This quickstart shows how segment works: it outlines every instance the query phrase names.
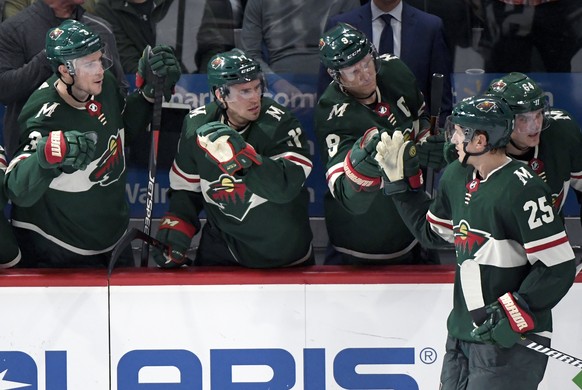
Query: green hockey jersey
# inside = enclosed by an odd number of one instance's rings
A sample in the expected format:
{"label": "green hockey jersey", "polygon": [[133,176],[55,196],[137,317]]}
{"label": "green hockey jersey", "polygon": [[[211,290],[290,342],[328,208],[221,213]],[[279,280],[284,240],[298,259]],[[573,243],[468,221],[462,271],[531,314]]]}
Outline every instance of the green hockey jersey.
{"label": "green hockey jersey", "polygon": [[215,102],[192,110],[185,119],[177,153],[170,174],[171,193],[169,210],[195,226],[200,226],[199,215],[203,209],[210,224],[219,230],[233,256],[241,265],[256,268],[278,267],[295,263],[308,258],[311,254],[312,233],[310,227],[308,213],[308,194],[304,184],[312,169],[306,136],[299,122],[288,110],[271,99],[263,97],[259,118],[240,131],[241,135],[263,158],[262,165],[253,165],[242,174],[229,175],[222,172],[216,164],[208,159],[197,143],[196,130],[204,124],[213,121],[225,121],[221,111]]}
{"label": "green hockey jersey", "polygon": [[324,198],[325,219],[331,244],[340,252],[364,261],[395,263],[408,254],[416,246],[416,241],[403,222],[389,197],[385,197],[381,191],[369,192],[357,192],[344,174],[343,164],[347,154],[359,137],[372,127],[393,132],[395,128],[400,128],[410,138],[414,138],[419,129],[428,128],[428,123],[424,108],[423,96],[417,86],[415,77],[402,61],[395,56],[385,55],[378,61],[379,67],[377,78],[377,104],[370,106],[363,105],[351,96],[343,92],[338,83],[332,82],[321,97],[315,110],[315,129],[322,162],[325,166],[327,183],[329,189]]}
{"label": "green hockey jersey", "polygon": [[[493,303],[499,297],[508,292],[518,292],[528,304],[535,317],[535,332],[552,331],[551,310],[562,298],[573,283],[575,270],[574,255],[565,232],[563,223],[552,206],[552,198],[548,187],[529,167],[508,157],[505,164],[491,172],[486,179],[480,180],[472,166],[463,167],[457,160],[447,166],[440,181],[437,197],[432,202],[421,192],[394,195],[393,199],[403,217],[422,243],[437,245],[444,240],[454,244],[458,267],[455,278],[453,309],[448,319],[448,331],[454,337],[471,342],[470,332],[474,328],[468,309],[476,307],[475,302],[481,302],[481,306]],[[477,262],[476,273],[467,277],[473,281],[469,289],[460,281],[464,270],[471,269],[462,264],[468,261]]]}
{"label": "green hockey jersey", "polygon": [[[126,230],[129,221],[128,206],[125,189],[126,171],[124,150],[127,134],[134,134],[145,129],[150,119],[151,105],[136,93],[126,98],[121,94],[116,79],[107,71],[103,81],[102,94],[95,96],[81,109],[72,107],[63,100],[55,89],[56,76],[52,76],[33,93],[24,107],[19,117],[21,132],[21,146],[7,169],[7,183],[9,195],[13,202],[12,222],[15,227],[34,231],[42,237],[80,257],[104,253],[111,250]],[[86,133],[93,132],[97,138],[95,157],[85,170],[75,170],[66,167],[62,169],[41,169],[35,154],[37,141],[55,130],[75,130]],[[36,245],[31,242],[26,245]]]}

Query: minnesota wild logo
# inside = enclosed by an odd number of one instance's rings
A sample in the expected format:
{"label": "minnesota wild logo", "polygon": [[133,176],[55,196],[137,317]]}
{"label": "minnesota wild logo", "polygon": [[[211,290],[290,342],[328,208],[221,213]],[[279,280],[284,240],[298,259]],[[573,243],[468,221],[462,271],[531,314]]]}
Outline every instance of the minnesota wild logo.
{"label": "minnesota wild logo", "polygon": [[228,215],[240,221],[242,221],[248,212],[253,206],[252,200],[253,195],[242,181],[236,179],[228,175],[221,175],[217,181],[210,183],[206,194],[220,209],[226,215]]}
{"label": "minnesota wild logo", "polygon": [[471,229],[469,223],[463,220],[458,225],[453,227],[455,248],[458,258],[469,259],[474,258],[476,253],[483,247],[490,237],[489,233],[473,229]]}
{"label": "minnesota wild logo", "polygon": [[106,186],[118,180],[125,169],[125,163],[123,151],[123,143],[119,133],[110,137],[107,143],[107,147],[101,156],[97,164],[97,167],[91,172],[90,181],[97,182],[102,186]]}

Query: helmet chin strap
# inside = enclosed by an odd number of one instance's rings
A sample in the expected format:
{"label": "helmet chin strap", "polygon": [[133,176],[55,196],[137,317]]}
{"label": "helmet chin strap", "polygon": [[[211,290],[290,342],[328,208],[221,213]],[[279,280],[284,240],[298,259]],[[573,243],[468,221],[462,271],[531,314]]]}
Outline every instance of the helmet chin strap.
{"label": "helmet chin strap", "polygon": [[471,156],[479,156],[484,154],[490,151],[491,147],[487,145],[482,152],[474,153],[468,152],[467,149],[468,142],[464,142],[463,145],[463,150],[465,154],[465,155],[461,163],[463,167],[466,167],[467,165],[468,158]]}
{"label": "helmet chin strap", "polygon": [[531,148],[529,146],[521,147],[516,144],[513,139],[510,138],[510,144],[518,150],[522,152],[527,150]]}
{"label": "helmet chin strap", "polygon": [[83,104],[88,102],[93,97],[89,94],[85,100],[81,100],[75,97],[72,90],[72,87],[74,84],[75,79],[74,76],[71,76],[73,83],[69,84],[68,83],[64,81],[62,77],[59,77],[62,82],[66,85],[66,90],[69,96],[71,96],[76,102],[81,103]]}

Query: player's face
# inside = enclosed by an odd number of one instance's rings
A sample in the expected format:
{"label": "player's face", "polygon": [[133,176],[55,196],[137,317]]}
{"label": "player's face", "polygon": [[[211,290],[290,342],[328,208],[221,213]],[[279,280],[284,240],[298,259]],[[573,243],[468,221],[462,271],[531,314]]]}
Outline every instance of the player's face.
{"label": "player's face", "polygon": [[105,70],[110,66],[110,60],[100,51],[98,51],[83,57],[73,60],[73,66],[75,70],[75,80],[73,86],[73,92],[77,98],[83,98],[89,95],[97,95],[101,93],[104,75]]}
{"label": "player's face", "polygon": [[511,137],[514,143],[520,148],[529,147],[536,147],[539,143],[544,117],[543,109],[515,115],[514,131],[512,133]]}
{"label": "player's face", "polygon": [[250,122],[257,120],[260,114],[261,106],[261,98],[263,91],[263,87],[261,81],[258,79],[246,83],[236,84],[229,86],[229,94],[223,99],[227,105],[227,113],[229,121],[236,126],[244,126]]}
{"label": "player's face", "polygon": [[350,67],[344,68],[339,71],[339,80],[349,93],[356,97],[361,96],[368,96],[373,93],[376,88],[376,70],[374,58],[371,54],[369,54],[358,62]]}
{"label": "player's face", "polygon": [[454,130],[450,136],[450,143],[454,144],[459,157],[458,160],[462,162],[466,156],[465,147],[467,152],[472,153],[477,151],[473,142],[466,142],[465,132],[464,128],[458,125],[454,125]]}

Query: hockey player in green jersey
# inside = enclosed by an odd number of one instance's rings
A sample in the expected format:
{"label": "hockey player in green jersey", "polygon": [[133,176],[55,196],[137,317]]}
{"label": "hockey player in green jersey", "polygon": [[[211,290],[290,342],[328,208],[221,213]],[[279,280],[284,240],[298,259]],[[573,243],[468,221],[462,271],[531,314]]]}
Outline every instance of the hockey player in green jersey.
{"label": "hockey player in green jersey", "polygon": [[448,337],[441,375],[441,390],[535,390],[543,378],[547,362],[547,356],[515,344],[523,334],[542,345],[549,346],[552,329],[551,309],[561,300],[573,283],[575,274],[574,256],[561,220],[552,206],[552,197],[548,186],[526,165],[507,156],[506,149],[513,127],[513,113],[505,101],[495,96],[487,95],[467,99],[456,105],[446,128],[446,136],[455,146],[459,158],[447,166],[440,180],[437,196],[432,202],[423,191],[410,191],[418,188],[416,180],[408,180],[418,174],[419,166],[414,145],[404,140],[402,133],[382,134],[376,157],[386,176],[384,191],[390,194],[407,224],[421,242],[427,245],[438,245],[446,241],[455,245],[457,264],[454,286],[453,308],[447,320]]}
{"label": "hockey player in green jersey", "polygon": [[508,155],[513,158],[528,164],[549,186],[552,192],[552,203],[558,212],[563,213],[562,209],[567,197],[570,187],[575,191],[578,201],[582,204],[582,135],[580,126],[574,118],[566,111],[554,108],[549,109],[544,92],[535,81],[523,73],[513,72],[497,80],[493,80],[486,93],[502,97],[510,106],[515,115],[515,127],[506,150]]}
{"label": "hockey player in green jersey", "polygon": [[[21,267],[102,267],[107,265],[110,253],[127,228],[129,222],[128,205],[125,192],[126,176],[124,148],[129,140],[144,131],[149,122],[152,106],[148,99],[153,98],[151,70],[165,77],[165,93],[167,97],[180,75],[180,69],[170,47],[155,47],[142,56],[136,84],[141,84],[141,90],[125,98],[112,74],[106,70],[110,64],[100,38],[82,23],[72,20],[64,20],[60,26],[49,30],[46,36],[46,51],[55,73],[32,94],[19,116],[21,146],[7,169],[7,185],[8,193],[13,202],[12,223],[22,251]],[[120,265],[133,266],[133,257],[130,250],[120,260]]]}
{"label": "hockey player in green jersey", "polygon": [[[418,89],[414,75],[399,58],[388,54],[378,57],[375,48],[362,32],[344,22],[324,33],[319,45],[320,59],[334,80],[321,96],[315,111],[315,130],[329,189],[324,198],[325,219],[330,242],[324,264],[350,264],[357,263],[380,264],[406,264],[424,262],[419,245],[398,214],[391,199],[383,196],[381,190],[381,173],[374,157],[379,130],[392,133],[396,127],[404,129],[406,138],[418,139],[429,126],[422,93]],[[442,158],[442,144],[426,143],[440,150],[436,154]]]}
{"label": "hockey player in green jersey", "polygon": [[186,261],[185,255],[190,246],[192,237],[201,229],[199,214],[204,210],[207,220],[202,230],[194,265],[240,265],[253,268],[268,268],[313,263],[312,238],[308,215],[308,194],[304,184],[312,168],[306,136],[298,120],[284,107],[263,95],[266,85],[260,65],[237,48],[211,57],[208,66],[208,79],[214,102],[192,110],[185,119],[177,152],[170,174],[169,211],[161,220],[157,238],[171,247],[163,253],[158,249],[153,249],[154,258],[160,267],[168,268],[180,266]]}
{"label": "hockey player in green jersey", "polygon": [[4,215],[4,208],[8,200],[5,189],[4,182],[4,178],[7,165],[7,160],[5,155],[4,148],[0,145],[0,268],[9,268],[14,266],[21,260],[21,254],[17,242],[10,225]]}

